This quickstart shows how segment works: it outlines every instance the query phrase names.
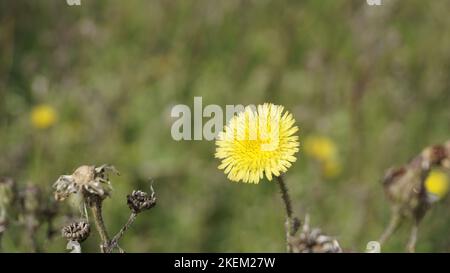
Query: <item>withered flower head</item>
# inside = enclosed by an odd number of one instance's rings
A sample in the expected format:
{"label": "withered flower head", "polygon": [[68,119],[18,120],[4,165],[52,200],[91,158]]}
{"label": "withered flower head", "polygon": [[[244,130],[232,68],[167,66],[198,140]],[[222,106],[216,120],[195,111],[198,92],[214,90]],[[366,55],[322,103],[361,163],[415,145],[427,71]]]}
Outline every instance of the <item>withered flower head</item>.
{"label": "withered flower head", "polygon": [[69,225],[64,227],[62,230],[62,236],[68,240],[69,241],[73,241],[82,242],[87,239],[90,233],[90,224],[84,221],[79,221],[81,222],[75,222]]}
{"label": "withered flower head", "polygon": [[55,188],[55,199],[58,201],[63,201],[70,195],[76,193],[89,194],[97,196],[103,199],[109,196],[112,192],[112,188],[108,174],[110,172],[119,175],[119,173],[114,166],[107,165],[103,165],[99,167],[84,165],[75,170],[75,172],[71,175],[61,175],[52,187]]}
{"label": "withered flower head", "polygon": [[335,238],[323,234],[319,228],[315,228],[311,229],[309,225],[309,217],[307,216],[304,223],[302,231],[297,238],[291,238],[290,244],[294,253],[341,253],[342,250],[338,242]]}
{"label": "withered flower head", "polygon": [[392,168],[387,171],[384,178],[384,185],[385,192],[394,209],[404,216],[413,216],[418,222],[422,219],[426,212],[437,199],[429,193],[425,186],[427,178],[431,170],[437,167],[443,167],[450,162],[446,163],[449,160],[448,155],[448,151],[450,147],[450,141],[442,145],[434,145],[423,149],[421,153],[406,164],[399,168]]}
{"label": "withered flower head", "polygon": [[131,211],[136,214],[141,212],[142,211],[147,210],[155,206],[156,204],[156,198],[153,193],[149,196],[146,192],[140,191],[133,191],[131,195],[127,195],[127,203]]}

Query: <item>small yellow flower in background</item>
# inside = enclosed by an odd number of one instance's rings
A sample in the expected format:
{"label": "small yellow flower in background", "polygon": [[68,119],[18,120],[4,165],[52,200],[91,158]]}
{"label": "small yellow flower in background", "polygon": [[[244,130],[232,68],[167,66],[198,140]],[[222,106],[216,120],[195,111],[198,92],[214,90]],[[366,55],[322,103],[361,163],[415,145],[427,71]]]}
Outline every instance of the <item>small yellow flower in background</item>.
{"label": "small yellow flower in background", "polygon": [[325,161],[333,159],[336,157],[337,151],[335,143],[329,138],[324,136],[310,136],[305,139],[304,149],[306,154],[320,161]]}
{"label": "small yellow flower in background", "polygon": [[233,117],[225,127],[224,131],[220,133],[216,142],[216,158],[222,159],[219,168],[224,170],[230,180],[238,182],[240,181],[258,184],[265,175],[270,182],[273,176],[279,176],[286,171],[296,160],[294,154],[299,151],[299,147],[298,136],[294,135],[298,130],[298,127],[294,126],[295,121],[292,115],[287,111],[283,113],[284,107],[272,104],[266,103],[263,105],[258,105],[257,110],[247,106],[244,111]]}
{"label": "small yellow flower in background", "polygon": [[428,192],[438,197],[438,199],[442,199],[448,193],[449,189],[449,180],[447,174],[441,171],[433,170],[435,171],[431,171],[428,177],[425,182],[425,187],[427,191]]}
{"label": "small yellow flower in background", "polygon": [[314,135],[312,136],[308,136],[305,140],[304,149],[306,154],[319,162],[323,176],[327,178],[332,178],[337,177],[341,173],[342,169],[341,163],[338,158],[337,149],[335,142],[331,139],[325,136],[320,136]]}
{"label": "small yellow flower in background", "polygon": [[31,122],[34,127],[38,129],[46,129],[52,126],[57,120],[57,116],[56,112],[52,106],[43,104],[44,105],[39,105],[33,108],[31,112]]}

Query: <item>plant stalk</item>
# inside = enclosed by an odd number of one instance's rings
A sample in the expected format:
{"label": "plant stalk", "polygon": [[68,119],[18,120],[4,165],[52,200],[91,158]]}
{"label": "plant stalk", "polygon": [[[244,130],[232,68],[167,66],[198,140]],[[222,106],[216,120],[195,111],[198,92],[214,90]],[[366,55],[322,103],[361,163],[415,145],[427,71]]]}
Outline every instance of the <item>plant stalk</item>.
{"label": "plant stalk", "polygon": [[123,237],[125,233],[135,220],[137,216],[137,214],[133,212],[132,212],[127,222],[114,237],[111,241],[111,249],[118,246],[119,250],[123,251],[118,245],[119,240]]}
{"label": "plant stalk", "polygon": [[281,196],[285,207],[286,217],[285,227],[286,231],[286,238],[287,252],[292,252],[292,249],[290,245],[290,238],[295,234],[292,215],[293,215],[293,212],[290,198],[286,184],[282,176],[278,176],[277,179],[280,190]]}
{"label": "plant stalk", "polygon": [[95,199],[90,202],[90,207],[92,212],[96,228],[102,241],[102,243],[100,247],[102,253],[107,253],[109,252],[110,240],[108,233],[103,220],[102,211],[102,201],[98,198],[93,198]]}

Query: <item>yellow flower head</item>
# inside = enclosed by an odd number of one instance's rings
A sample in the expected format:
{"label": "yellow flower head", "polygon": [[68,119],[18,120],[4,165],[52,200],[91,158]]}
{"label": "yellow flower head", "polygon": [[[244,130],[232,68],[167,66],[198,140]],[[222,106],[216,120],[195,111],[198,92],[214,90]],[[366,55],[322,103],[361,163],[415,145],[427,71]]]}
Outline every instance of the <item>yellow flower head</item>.
{"label": "yellow flower head", "polygon": [[335,144],[330,138],[322,136],[310,136],[306,138],[304,146],[305,146],[305,153],[310,156],[320,161],[326,162],[335,159],[337,154],[337,150]]}
{"label": "yellow flower head", "polygon": [[50,127],[55,123],[57,119],[57,115],[56,112],[51,106],[47,105],[40,105],[33,108],[31,114],[31,122],[34,127],[38,129],[46,129]]}
{"label": "yellow flower head", "polygon": [[425,182],[425,187],[427,191],[428,192],[435,195],[439,199],[441,199],[448,193],[449,189],[449,183],[447,174],[441,171],[439,171],[433,170],[429,175]]}
{"label": "yellow flower head", "polygon": [[240,181],[253,183],[257,184],[265,175],[270,182],[273,175],[278,176],[287,171],[292,162],[296,161],[295,153],[299,151],[299,147],[298,136],[294,135],[298,130],[298,127],[294,126],[295,121],[292,115],[287,111],[283,113],[284,107],[272,104],[266,103],[263,105],[258,105],[257,109],[247,106],[244,111],[233,117],[225,127],[224,131],[219,134],[216,143],[217,147],[215,157],[221,159],[221,164],[218,169],[223,169],[230,180],[238,182]]}

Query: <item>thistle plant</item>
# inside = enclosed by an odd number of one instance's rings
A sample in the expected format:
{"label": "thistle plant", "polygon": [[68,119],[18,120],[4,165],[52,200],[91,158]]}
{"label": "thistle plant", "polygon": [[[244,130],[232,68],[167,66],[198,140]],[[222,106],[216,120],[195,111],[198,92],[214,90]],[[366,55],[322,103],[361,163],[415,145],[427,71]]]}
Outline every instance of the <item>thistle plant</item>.
{"label": "thistle plant", "polygon": [[267,103],[257,107],[257,109],[247,106],[244,111],[233,117],[225,127],[224,131],[218,134],[216,154],[214,155],[222,161],[218,169],[223,169],[225,173],[231,181],[258,184],[265,176],[270,182],[275,177],[278,183],[285,208],[286,218],[285,222],[287,251],[291,253],[290,239],[297,231],[300,224],[299,220],[293,216],[293,210],[287,186],[282,175],[287,171],[296,160],[295,154],[299,151],[299,147],[298,136],[294,134],[298,131],[298,127],[294,125],[295,121],[292,115],[287,111],[283,113],[285,107]]}
{"label": "thistle plant", "polygon": [[450,140],[442,145],[436,145],[425,148],[422,152],[406,164],[400,167],[387,169],[383,181],[383,186],[387,197],[391,204],[391,218],[389,224],[379,239],[380,244],[385,243],[389,237],[393,234],[401,223],[406,219],[412,220],[413,225],[407,245],[407,249],[410,253],[415,251],[419,227],[419,225],[427,212],[435,202],[442,198],[448,186],[442,178],[436,178],[435,169],[440,168],[450,170]]}
{"label": "thistle plant", "polygon": [[53,184],[55,200],[63,201],[72,195],[76,195],[81,202],[80,208],[82,220],[71,224],[63,228],[62,233],[63,237],[69,241],[69,244],[78,244],[86,239],[90,233],[90,226],[87,208],[90,209],[98,233],[101,240],[100,247],[101,252],[106,253],[111,253],[116,249],[123,254],[124,250],[120,247],[118,242],[125,232],[134,221],[139,212],[152,208],[156,203],[156,198],[152,187],[152,192],[150,198],[146,193],[139,191],[135,191],[127,197],[127,202],[131,210],[131,216],[127,222],[115,236],[111,238],[105,225],[103,215],[103,202],[106,198],[111,196],[112,188],[109,177],[109,173],[119,174],[115,167],[107,164],[97,167],[84,165],[76,169],[72,175],[63,175]]}

